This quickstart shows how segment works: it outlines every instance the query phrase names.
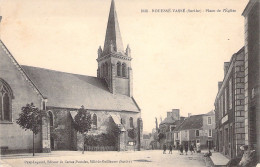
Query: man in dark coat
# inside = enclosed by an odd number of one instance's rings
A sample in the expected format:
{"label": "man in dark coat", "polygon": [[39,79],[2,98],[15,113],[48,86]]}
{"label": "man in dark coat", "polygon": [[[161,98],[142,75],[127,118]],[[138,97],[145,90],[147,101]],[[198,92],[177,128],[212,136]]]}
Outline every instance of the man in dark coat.
{"label": "man in dark coat", "polygon": [[185,152],[187,156],[188,148],[188,144],[185,144],[184,148],[185,146]]}
{"label": "man in dark coat", "polygon": [[173,148],[171,144],[169,147],[169,154],[172,154],[172,148]]}
{"label": "man in dark coat", "polygon": [[163,151],[164,149],[163,154],[166,154],[166,144],[163,145]]}
{"label": "man in dark coat", "polygon": [[183,145],[182,144],[179,146],[180,150],[180,155],[183,155]]}
{"label": "man in dark coat", "polygon": [[192,155],[194,151],[195,154],[194,150],[194,147],[192,143],[190,146],[190,151]]}

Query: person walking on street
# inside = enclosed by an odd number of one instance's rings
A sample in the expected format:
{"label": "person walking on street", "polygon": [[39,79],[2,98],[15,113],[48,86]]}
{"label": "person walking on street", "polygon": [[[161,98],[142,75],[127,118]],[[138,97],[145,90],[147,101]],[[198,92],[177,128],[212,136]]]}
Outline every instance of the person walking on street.
{"label": "person walking on street", "polygon": [[183,155],[183,145],[181,143],[179,147],[180,147],[180,155]]}
{"label": "person walking on street", "polygon": [[200,143],[197,143],[197,153],[201,153]]}
{"label": "person walking on street", "polygon": [[169,147],[169,154],[172,154],[172,148],[173,148],[171,144]]}
{"label": "person walking on street", "polygon": [[185,144],[185,152],[187,156],[188,148],[188,144]]}
{"label": "person walking on street", "polygon": [[166,154],[166,144],[164,144],[163,147],[163,154]]}
{"label": "person walking on street", "polygon": [[195,154],[193,144],[191,144],[190,147],[191,156],[192,155],[194,151]]}
{"label": "person walking on street", "polygon": [[193,149],[194,149],[194,153],[197,153],[197,149],[196,144],[194,144]]}

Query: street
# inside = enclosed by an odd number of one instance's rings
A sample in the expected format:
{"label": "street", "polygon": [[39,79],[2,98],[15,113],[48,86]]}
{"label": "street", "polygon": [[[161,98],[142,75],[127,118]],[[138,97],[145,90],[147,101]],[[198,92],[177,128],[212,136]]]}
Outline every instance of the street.
{"label": "street", "polygon": [[1,160],[1,167],[17,167],[15,166],[24,167],[30,167],[37,166],[41,167],[43,166],[68,167],[75,166],[79,167],[84,166],[103,166],[101,167],[111,166],[115,167],[116,166],[133,166],[137,167],[142,166],[142,167],[161,166],[165,167],[168,166],[181,167],[188,166],[197,167],[206,166],[204,159],[203,154],[183,155],[179,155],[178,151],[174,150],[172,154],[163,154],[161,150],[148,150],[146,151],[124,152],[86,152],[83,154],[79,151],[54,151],[51,153],[37,153],[34,158],[31,154],[27,154],[12,156],[3,156]]}

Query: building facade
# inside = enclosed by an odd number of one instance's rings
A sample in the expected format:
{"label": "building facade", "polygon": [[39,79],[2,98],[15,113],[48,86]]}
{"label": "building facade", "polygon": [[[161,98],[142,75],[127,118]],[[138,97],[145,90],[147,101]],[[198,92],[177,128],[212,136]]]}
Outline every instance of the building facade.
{"label": "building facade", "polygon": [[244,79],[245,73],[244,62],[245,58],[244,53],[244,47],[234,54],[229,62],[224,62],[224,78],[223,82],[219,82],[219,88],[217,96],[215,100],[216,123],[217,137],[217,150],[227,156],[231,158],[238,156],[241,156],[242,153],[239,147],[245,144],[245,129],[244,120],[245,116],[244,107],[244,101],[245,97],[244,88]]}
{"label": "building facade", "polygon": [[242,14],[245,18],[244,24],[245,28],[244,30],[245,44],[245,123],[245,144],[249,145],[251,150],[252,149],[256,150],[258,162],[260,162],[260,94],[260,68],[259,64],[260,58],[260,40],[259,42],[260,34],[260,13],[259,15],[260,7],[260,0],[250,0]]}
{"label": "building facade", "polygon": [[186,145],[197,145],[198,142],[202,148],[213,148],[215,144],[214,142],[215,132],[215,123],[214,118],[215,120],[215,115],[214,111],[212,111],[205,114],[195,115],[190,115],[178,126],[174,129],[174,145],[178,147],[181,144]]}
{"label": "building facade", "polygon": [[32,102],[40,109],[45,111],[48,115],[42,126],[42,132],[36,136],[36,147],[39,151],[62,150],[78,150],[82,149],[84,140],[74,129],[74,118],[78,110],[82,105],[91,115],[92,122],[91,129],[87,134],[94,136],[107,134],[110,127],[117,127],[120,131],[114,139],[116,142],[114,146],[116,150],[140,150],[142,137],[142,126],[141,111],[133,96],[133,75],[131,65],[131,51],[128,45],[124,51],[123,43],[120,32],[114,0],[112,0],[108,20],[104,45],[103,49],[99,46],[97,58],[98,66],[97,73],[97,77],[67,73],[36,67],[20,65],[18,63],[0,40],[0,55],[1,59],[0,64],[0,82],[1,96],[3,104],[1,102],[1,120],[0,124],[1,136],[0,144],[1,148],[7,148],[7,152],[15,152],[20,151],[27,152],[31,149],[32,137],[31,133],[20,128],[15,122],[18,116],[21,111],[21,107]]}
{"label": "building facade", "polygon": [[170,145],[174,145],[174,130],[184,119],[184,117],[180,117],[180,113],[179,109],[172,109],[172,111],[168,112],[167,113],[167,117],[160,123],[159,128],[159,132],[160,140],[159,142],[160,144],[161,149],[162,147],[165,143],[168,148]]}

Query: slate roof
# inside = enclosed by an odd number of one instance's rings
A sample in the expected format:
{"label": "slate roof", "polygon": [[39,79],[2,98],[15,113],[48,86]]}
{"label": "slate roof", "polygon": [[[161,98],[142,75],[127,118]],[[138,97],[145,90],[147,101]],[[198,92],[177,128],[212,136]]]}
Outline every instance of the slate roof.
{"label": "slate roof", "polygon": [[86,109],[98,110],[121,111],[128,111],[139,112],[140,110],[136,103],[134,99],[125,95],[118,94],[114,95],[109,92],[107,85],[104,79],[83,75],[74,74],[56,71],[52,70],[29,66],[25,66],[21,66],[32,81],[42,93],[48,100],[47,106],[65,108],[80,108],[83,104]]}
{"label": "slate roof", "polygon": [[191,116],[186,119],[179,125],[174,129],[174,131],[178,131],[192,129],[198,129],[202,128],[203,124],[203,115],[205,114],[200,114],[202,115],[195,115]]}
{"label": "slate roof", "polygon": [[215,114],[214,110],[211,110],[211,111],[205,114],[206,115],[214,115]]}
{"label": "slate roof", "polygon": [[177,120],[173,119],[173,118],[174,117],[167,117],[159,124],[172,124]]}

